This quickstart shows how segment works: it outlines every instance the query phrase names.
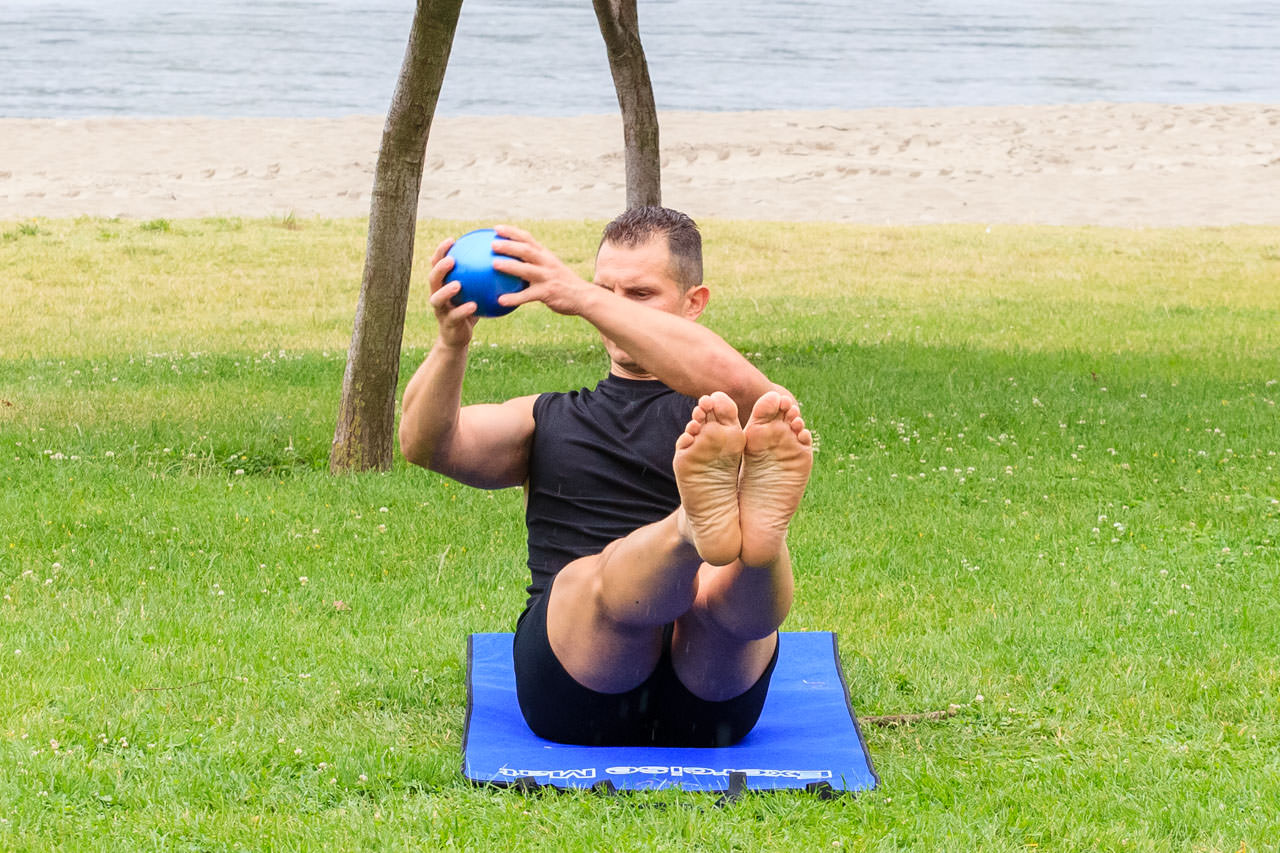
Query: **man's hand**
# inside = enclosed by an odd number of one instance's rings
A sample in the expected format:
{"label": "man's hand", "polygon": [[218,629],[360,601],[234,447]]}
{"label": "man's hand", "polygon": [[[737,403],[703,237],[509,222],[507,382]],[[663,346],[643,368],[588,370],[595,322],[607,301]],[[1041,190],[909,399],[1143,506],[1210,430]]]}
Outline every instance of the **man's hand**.
{"label": "man's hand", "polygon": [[464,349],[470,344],[474,327],[478,319],[475,313],[477,309],[477,304],[471,301],[456,307],[451,300],[462,290],[459,282],[445,283],[445,279],[454,266],[454,260],[446,255],[454,242],[454,238],[448,238],[439,244],[432,256],[432,267],[429,275],[430,295],[429,301],[434,311],[439,328],[439,342],[451,348]]}
{"label": "man's hand", "polygon": [[601,289],[578,276],[552,252],[537,242],[529,232],[512,226],[500,225],[495,228],[500,239],[494,243],[494,252],[508,257],[494,261],[494,270],[513,275],[526,281],[529,286],[520,292],[500,296],[498,302],[505,306],[517,306],[536,301],[541,302],[559,315],[581,315],[588,300],[600,297]]}

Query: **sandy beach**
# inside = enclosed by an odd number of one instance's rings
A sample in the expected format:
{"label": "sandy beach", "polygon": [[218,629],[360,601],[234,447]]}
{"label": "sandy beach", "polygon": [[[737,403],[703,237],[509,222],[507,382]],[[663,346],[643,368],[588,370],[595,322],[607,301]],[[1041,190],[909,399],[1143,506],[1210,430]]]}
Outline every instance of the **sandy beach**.
{"label": "sandy beach", "polygon": [[[701,218],[832,221],[875,224],[1000,223],[1129,226],[1280,224],[1280,105],[1203,105],[1091,104],[1067,106],[661,114],[664,202]],[[125,119],[50,120],[0,119],[0,220],[87,215],[130,218],[232,216],[362,217],[366,214],[383,117],[334,119]],[[427,151],[420,210],[423,217],[493,220],[610,218],[624,203],[621,119],[614,115],[561,118],[437,118]]]}

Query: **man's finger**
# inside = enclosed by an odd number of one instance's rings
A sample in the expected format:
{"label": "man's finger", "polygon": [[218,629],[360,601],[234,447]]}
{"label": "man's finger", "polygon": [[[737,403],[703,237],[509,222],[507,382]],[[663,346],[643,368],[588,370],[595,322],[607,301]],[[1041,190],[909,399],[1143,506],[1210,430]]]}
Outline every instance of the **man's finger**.
{"label": "man's finger", "polygon": [[539,301],[541,294],[541,288],[529,287],[522,290],[510,293],[500,294],[497,298],[498,304],[507,307],[516,307],[530,302]]}
{"label": "man's finger", "polygon": [[449,237],[440,242],[433,253],[430,263],[433,266],[446,256],[447,253],[455,241],[453,237]]}
{"label": "man's finger", "polygon": [[536,240],[530,232],[515,226],[505,225],[497,225],[494,229],[498,236],[504,239],[529,244],[536,247],[541,248],[541,244]]}
{"label": "man's finger", "polygon": [[461,283],[456,281],[442,285],[434,290],[429,297],[429,302],[433,307],[438,309],[444,307],[461,289]]}
{"label": "man's finger", "polygon": [[441,257],[433,262],[432,268],[429,274],[429,283],[432,294],[436,293],[445,283],[445,278],[456,262],[453,257]]}
{"label": "man's finger", "polygon": [[475,314],[478,310],[478,306],[476,302],[470,301],[451,309],[446,316],[446,319],[452,322],[457,322],[465,320]]}
{"label": "man's finger", "polygon": [[493,242],[492,247],[495,254],[527,261],[531,260],[533,255],[538,251],[538,246],[529,243],[510,239],[498,239]]}
{"label": "man's finger", "polygon": [[509,274],[528,282],[532,283],[540,268],[538,266],[515,259],[496,258],[493,262],[493,269],[498,272]]}

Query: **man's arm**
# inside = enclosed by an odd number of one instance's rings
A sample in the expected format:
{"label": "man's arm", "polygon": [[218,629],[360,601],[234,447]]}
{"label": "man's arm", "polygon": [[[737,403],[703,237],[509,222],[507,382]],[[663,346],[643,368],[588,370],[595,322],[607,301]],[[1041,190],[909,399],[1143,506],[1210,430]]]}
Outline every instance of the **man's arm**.
{"label": "man's arm", "polygon": [[476,320],[474,302],[455,307],[450,301],[460,288],[456,282],[445,286],[444,279],[454,262],[445,256],[453,241],[442,242],[433,256],[430,276],[431,302],[440,331],[426,359],[405,387],[399,434],[401,450],[407,460],[469,485],[485,488],[501,488],[519,485],[527,478],[528,450],[533,431],[533,403],[537,395],[517,398],[503,403],[461,407],[461,393],[470,341]]}
{"label": "man's arm", "polygon": [[756,400],[769,390],[783,390],[715,332],[691,319],[645,306],[600,287],[591,285],[592,292],[586,294],[580,315],[617,344],[650,373],[678,392],[696,398],[722,390],[733,399],[744,423]]}
{"label": "man's arm", "polygon": [[501,297],[502,305],[516,305],[539,300],[558,313],[580,316],[621,347],[649,373],[680,393],[696,398],[718,390],[727,393],[736,403],[744,423],[757,399],[771,389],[792,397],[787,391],[769,380],[761,371],[716,333],[689,318],[649,307],[581,279],[549,250],[539,244],[527,231],[507,226],[498,226],[498,235],[511,243],[500,248],[514,259],[495,261],[495,268],[525,279],[531,285],[523,291]]}

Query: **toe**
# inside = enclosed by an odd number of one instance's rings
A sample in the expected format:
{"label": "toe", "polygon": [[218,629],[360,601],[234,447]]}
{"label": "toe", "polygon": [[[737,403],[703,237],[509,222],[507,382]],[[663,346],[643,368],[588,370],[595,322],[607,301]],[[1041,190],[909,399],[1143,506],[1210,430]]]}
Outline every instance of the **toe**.
{"label": "toe", "polygon": [[737,408],[731,397],[723,392],[717,391],[710,398],[712,406],[710,416],[714,416],[716,421],[723,424],[737,423]]}
{"label": "toe", "polygon": [[751,418],[757,421],[766,421],[777,417],[782,400],[781,395],[774,391],[770,391],[759,397],[753,407]]}

